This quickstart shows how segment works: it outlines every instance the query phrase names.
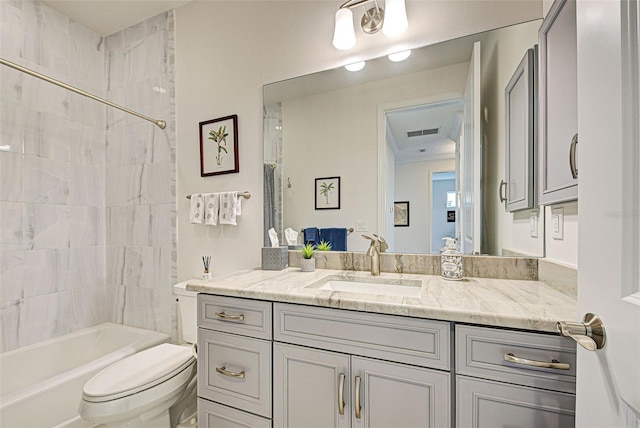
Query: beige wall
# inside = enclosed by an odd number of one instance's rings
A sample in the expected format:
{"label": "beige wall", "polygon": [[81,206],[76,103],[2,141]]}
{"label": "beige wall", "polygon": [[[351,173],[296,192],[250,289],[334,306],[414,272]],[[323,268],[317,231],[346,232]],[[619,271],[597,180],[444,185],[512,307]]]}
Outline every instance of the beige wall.
{"label": "beige wall", "polygon": [[[202,270],[201,255],[211,254],[214,276],[240,269],[259,266],[262,238],[262,85],[272,82],[398,51],[541,17],[540,1],[428,1],[408,1],[409,30],[396,40],[380,34],[369,37],[357,32],[358,45],[348,52],[337,51],[331,44],[333,21],[337,3],[326,1],[197,1],[176,9],[176,85],[177,135],[178,280],[199,276]],[[239,114],[240,173],[202,178],[199,174],[199,149],[198,122],[228,115]],[[187,194],[223,190],[249,190],[254,196],[243,204],[242,217],[237,227],[210,228],[189,224]]]}

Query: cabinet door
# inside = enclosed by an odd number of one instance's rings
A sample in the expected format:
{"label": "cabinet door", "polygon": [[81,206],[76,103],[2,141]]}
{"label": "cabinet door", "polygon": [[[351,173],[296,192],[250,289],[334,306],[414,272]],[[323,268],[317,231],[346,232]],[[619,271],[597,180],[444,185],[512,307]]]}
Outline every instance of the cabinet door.
{"label": "cabinet door", "polygon": [[[556,0],[552,6],[539,31],[540,69],[540,158],[539,183],[540,193],[539,202],[544,205],[578,199],[577,159],[577,44],[576,21],[576,0]],[[571,163],[572,154],[575,167],[575,178],[572,172]]]}
{"label": "cabinet door", "polygon": [[472,427],[483,428],[503,427],[520,428],[540,427],[553,428],[567,428],[575,426],[575,395],[515,385],[458,376],[456,380],[456,426],[462,428]]}
{"label": "cabinet door", "polygon": [[[352,418],[352,426],[372,428],[446,427],[450,426],[450,373],[400,364],[369,359],[353,356],[352,361],[352,381],[354,386]],[[356,407],[360,407],[360,413],[356,412]]]}
{"label": "cabinet door", "polygon": [[[274,343],[274,362],[273,373],[274,395],[274,426],[294,428],[325,428],[338,427],[345,428],[349,427],[350,413],[350,399],[349,372],[350,360],[349,355],[278,343]],[[342,407],[341,402],[345,403]]]}
{"label": "cabinet door", "polygon": [[535,204],[535,188],[534,171],[536,150],[535,137],[536,107],[535,100],[537,95],[536,72],[536,50],[528,49],[505,89],[506,117],[505,152],[506,192],[506,211],[511,212],[519,210],[533,208]]}

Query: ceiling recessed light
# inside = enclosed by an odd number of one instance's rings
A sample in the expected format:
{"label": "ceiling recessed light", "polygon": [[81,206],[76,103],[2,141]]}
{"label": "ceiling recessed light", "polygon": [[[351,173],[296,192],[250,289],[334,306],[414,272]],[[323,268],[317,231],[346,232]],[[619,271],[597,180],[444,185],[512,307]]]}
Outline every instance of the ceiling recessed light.
{"label": "ceiling recessed light", "polygon": [[358,62],[346,65],[345,67],[348,71],[352,71],[353,72],[362,70],[365,66],[365,61],[360,61]]}
{"label": "ceiling recessed light", "polygon": [[393,62],[398,62],[406,60],[411,54],[411,50],[406,50],[404,51],[398,52],[388,55],[389,60]]}

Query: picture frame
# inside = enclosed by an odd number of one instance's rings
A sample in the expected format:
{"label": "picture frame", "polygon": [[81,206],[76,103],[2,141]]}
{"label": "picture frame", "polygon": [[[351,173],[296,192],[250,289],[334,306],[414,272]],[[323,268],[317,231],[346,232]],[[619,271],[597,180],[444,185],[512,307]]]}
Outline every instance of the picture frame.
{"label": "picture frame", "polygon": [[398,202],[394,202],[394,227],[409,227],[410,223],[410,205],[409,201],[400,201]]}
{"label": "picture frame", "polygon": [[201,177],[233,173],[239,173],[238,132],[238,119],[237,115],[232,115],[201,122],[199,122],[200,138],[200,155]]}
{"label": "picture frame", "polygon": [[315,179],[315,209],[317,210],[340,209],[340,177],[323,177]]}

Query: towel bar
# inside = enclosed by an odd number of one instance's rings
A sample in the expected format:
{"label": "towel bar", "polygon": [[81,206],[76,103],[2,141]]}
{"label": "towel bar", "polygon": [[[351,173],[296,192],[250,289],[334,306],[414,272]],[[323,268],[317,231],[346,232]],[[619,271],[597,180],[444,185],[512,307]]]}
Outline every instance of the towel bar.
{"label": "towel bar", "polygon": [[[350,227],[351,228],[347,228],[347,234],[352,234],[350,233],[354,232],[354,228]],[[303,233],[304,233],[304,227],[303,229],[299,230]]]}
{"label": "towel bar", "polygon": [[[239,196],[244,197],[242,198],[248,199],[251,197],[251,193],[247,191],[243,192],[239,192],[238,195]],[[186,198],[190,200],[192,195],[187,195]]]}

